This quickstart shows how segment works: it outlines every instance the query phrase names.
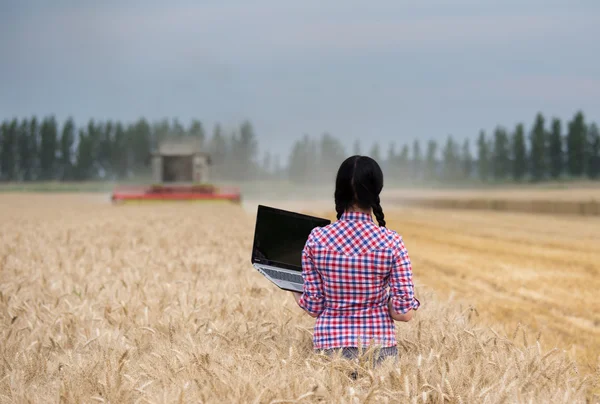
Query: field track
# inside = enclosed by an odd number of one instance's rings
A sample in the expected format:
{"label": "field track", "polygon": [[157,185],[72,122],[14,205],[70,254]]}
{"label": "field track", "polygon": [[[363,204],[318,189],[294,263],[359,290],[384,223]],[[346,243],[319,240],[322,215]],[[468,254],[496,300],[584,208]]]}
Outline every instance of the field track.
{"label": "field track", "polygon": [[[413,322],[397,325],[401,360],[372,371],[367,363],[361,364],[356,382],[348,377],[353,367],[340,360],[329,361],[311,352],[311,328],[314,320],[300,312],[290,295],[280,291],[249,266],[249,256],[254,217],[236,206],[227,204],[112,206],[97,195],[0,194],[0,402],[133,402],[146,403],[189,402],[354,402],[463,402],[583,402],[597,391],[597,375],[572,362],[561,350],[551,350],[553,341],[576,342],[579,333],[594,355],[593,324],[598,307],[593,273],[597,252],[589,249],[597,229],[583,221],[551,220],[516,215],[492,216],[487,213],[457,214],[442,211],[386,210],[390,227],[403,234],[414,261],[417,292],[424,305]],[[540,345],[529,326],[505,333],[501,325],[514,323],[516,312],[524,325],[533,320],[544,327]],[[475,302],[476,312],[443,297],[453,292],[462,300]],[[545,312],[532,313],[540,308],[542,299],[549,300]],[[564,224],[566,230],[557,230],[555,224]],[[483,325],[494,324],[494,331]]]}

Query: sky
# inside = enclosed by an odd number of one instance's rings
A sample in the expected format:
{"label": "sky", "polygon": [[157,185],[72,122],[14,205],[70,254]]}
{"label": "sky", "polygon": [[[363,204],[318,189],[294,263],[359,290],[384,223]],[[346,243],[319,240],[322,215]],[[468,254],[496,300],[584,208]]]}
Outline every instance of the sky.
{"label": "sky", "polygon": [[133,0],[76,1],[56,0],[1,0],[0,5],[0,119],[54,114],[60,121],[71,115],[80,126],[90,119],[132,122],[142,116],[152,121],[175,118],[187,125],[192,118],[199,118],[209,132],[217,121],[231,129],[247,118],[253,123],[261,147],[287,158],[292,142],[305,134],[317,136],[327,132],[346,140],[349,152],[355,139],[359,139],[365,153],[374,140],[382,143],[382,153],[392,141],[398,146],[416,139],[444,141],[449,134],[458,139],[475,138],[481,129],[491,132],[497,124],[512,129],[519,121],[530,127],[537,112],[567,120],[580,108],[589,120],[600,121],[600,0],[424,0],[340,0],[289,2],[273,0],[186,0],[166,2]]}

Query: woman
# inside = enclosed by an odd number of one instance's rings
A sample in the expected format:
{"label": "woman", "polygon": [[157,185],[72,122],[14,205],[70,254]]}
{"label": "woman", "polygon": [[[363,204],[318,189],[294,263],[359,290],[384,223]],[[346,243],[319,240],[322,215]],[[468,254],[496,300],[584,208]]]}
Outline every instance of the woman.
{"label": "woman", "polygon": [[[421,303],[414,297],[411,262],[401,236],[397,233],[386,228],[379,195],[383,187],[383,173],[376,161],[366,156],[352,156],[342,163],[337,173],[335,195],[337,221],[327,226],[313,229],[307,241],[302,256],[304,285],[303,293],[293,292],[298,305],[316,320],[313,338],[313,349],[330,354],[341,348],[343,356],[349,359],[358,357],[360,346],[364,349],[373,344],[381,347],[377,362],[388,356],[398,356],[394,320],[408,322]],[[375,216],[379,226],[374,223],[371,214]]]}

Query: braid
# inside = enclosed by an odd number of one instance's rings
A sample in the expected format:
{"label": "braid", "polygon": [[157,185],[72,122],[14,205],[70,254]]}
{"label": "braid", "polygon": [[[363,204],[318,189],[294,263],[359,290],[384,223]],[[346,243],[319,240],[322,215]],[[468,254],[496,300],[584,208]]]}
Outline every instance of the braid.
{"label": "braid", "polygon": [[336,204],[337,219],[340,220],[345,210],[345,207],[341,205],[343,204],[337,203]]}
{"label": "braid", "polygon": [[380,204],[380,200],[379,196],[377,196],[374,203],[372,207],[373,211],[374,214],[378,222],[379,226],[384,227],[385,227],[386,223],[384,219],[384,214],[382,208]]}
{"label": "braid", "polygon": [[337,213],[337,219],[339,220],[345,212],[351,205],[351,202],[346,201],[342,200],[338,200],[337,199],[335,208]]}

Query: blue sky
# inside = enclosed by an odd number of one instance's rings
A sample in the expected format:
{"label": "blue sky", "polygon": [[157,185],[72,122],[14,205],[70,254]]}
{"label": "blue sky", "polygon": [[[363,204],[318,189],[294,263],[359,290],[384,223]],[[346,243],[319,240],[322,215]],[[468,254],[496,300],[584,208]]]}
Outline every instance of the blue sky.
{"label": "blue sky", "polygon": [[177,117],[184,123],[197,116],[209,129],[218,121],[230,127],[247,118],[253,121],[262,146],[286,156],[292,141],[305,133],[318,135],[325,131],[348,139],[348,146],[359,137],[365,149],[375,140],[400,144],[417,139],[474,138],[481,128],[491,131],[497,123],[511,128],[519,121],[530,126],[536,112],[569,120],[577,109],[582,109],[590,120],[599,121],[600,101],[600,1],[510,0],[492,2],[483,0],[373,1],[342,0],[289,2],[270,0],[240,1],[102,1],[31,1],[0,1],[0,117],[55,114],[61,120],[71,115],[81,124],[90,118],[132,121],[142,115],[151,120]]}

